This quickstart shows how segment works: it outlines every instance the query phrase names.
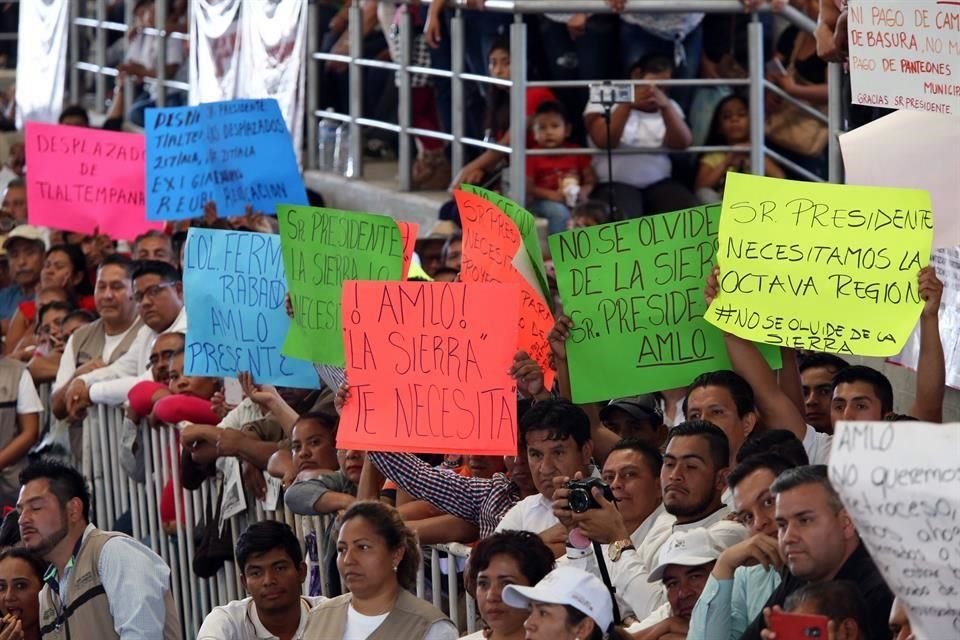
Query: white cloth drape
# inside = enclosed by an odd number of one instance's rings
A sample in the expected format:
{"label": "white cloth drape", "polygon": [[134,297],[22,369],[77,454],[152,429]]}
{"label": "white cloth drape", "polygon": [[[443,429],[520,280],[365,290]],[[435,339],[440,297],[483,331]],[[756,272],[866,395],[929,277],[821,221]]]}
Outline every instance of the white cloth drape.
{"label": "white cloth drape", "polygon": [[190,95],[191,104],[239,98],[275,98],[279,104],[299,158],[303,132],[307,11],[307,0],[195,0],[192,4]]}
{"label": "white cloth drape", "polygon": [[32,0],[20,3],[16,94],[17,110],[17,126],[22,129],[24,121],[56,122],[63,107],[69,13],[69,0]]}

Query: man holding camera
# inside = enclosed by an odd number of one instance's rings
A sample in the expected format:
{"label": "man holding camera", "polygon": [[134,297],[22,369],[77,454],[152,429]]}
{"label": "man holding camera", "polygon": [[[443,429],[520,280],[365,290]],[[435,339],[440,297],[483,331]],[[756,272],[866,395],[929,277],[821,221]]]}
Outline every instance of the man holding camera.
{"label": "man holding camera", "polygon": [[[571,547],[567,557],[581,559],[593,555],[589,545],[581,542],[582,537],[604,545],[601,550],[616,592],[641,620],[667,601],[661,585],[648,583],[648,578],[660,551],[671,535],[679,531],[706,529],[720,547],[725,548],[743,540],[747,534],[743,526],[727,519],[730,512],[721,500],[729,470],[729,446],[725,435],[718,427],[703,421],[682,423],[670,432],[659,477],[664,512],[649,521],[646,517],[638,521],[625,500],[622,511],[597,488],[592,491],[598,507],[579,513],[572,512],[568,501],[569,489],[558,488],[554,497],[554,513],[570,532],[568,539]],[[656,491],[657,484],[644,489],[637,487],[630,491],[631,500]],[[607,462],[616,464],[618,457],[612,453]],[[587,564],[594,570],[595,564],[591,561]],[[557,479],[558,486],[566,479]]]}

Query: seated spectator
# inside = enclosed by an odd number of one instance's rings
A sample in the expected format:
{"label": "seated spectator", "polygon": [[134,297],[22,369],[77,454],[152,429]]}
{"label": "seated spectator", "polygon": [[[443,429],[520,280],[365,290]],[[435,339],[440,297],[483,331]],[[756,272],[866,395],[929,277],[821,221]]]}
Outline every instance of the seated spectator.
{"label": "seated spectator", "polygon": [[64,336],[64,322],[73,309],[69,303],[56,301],[49,303],[41,307],[37,315],[36,338],[36,347],[31,349],[30,357],[26,360],[28,368],[35,383],[39,384],[52,381],[55,377],[63,351],[66,338]]}
{"label": "seated spectator", "polygon": [[302,638],[310,610],[326,598],[301,596],[301,588],[307,573],[301,543],[289,526],[281,522],[267,520],[251,524],[236,540],[236,558],[242,586],[250,595],[246,598],[216,607],[205,617],[197,636],[197,640],[247,640],[253,638]]}
{"label": "seated spectator", "polygon": [[[715,109],[706,142],[706,146],[733,146],[744,147],[744,152],[709,152],[700,157],[694,186],[698,199],[705,204],[721,202],[727,171],[750,173],[750,152],[751,134],[749,122],[749,108],[747,100],[734,93],[719,102]],[[784,172],[769,156],[765,156],[765,175],[770,177],[785,178]]]}
{"label": "seated spectator", "polygon": [[[866,634],[868,611],[856,584],[846,581],[839,580],[830,582],[814,583],[802,587],[788,597],[783,609],[787,612],[796,614],[824,616],[828,618],[828,632],[829,640],[865,640]],[[769,630],[764,630],[760,636],[765,640],[777,640],[777,634]]]}
{"label": "seated spectator", "polygon": [[5,336],[10,322],[21,302],[31,299],[34,295],[38,286],[43,268],[46,248],[46,233],[40,228],[23,224],[10,231],[3,243],[3,247],[6,252],[13,283],[0,292],[0,318]]}
{"label": "seated spectator", "polygon": [[[787,597],[809,583],[822,583],[834,580],[849,580],[856,585],[869,610],[874,612],[889,611],[893,601],[893,596],[862,542],[851,519],[830,482],[826,466],[807,466],[788,470],[781,474],[773,484],[770,491],[775,496],[779,552],[785,563],[781,584],[764,605],[765,610],[774,606],[783,606]],[[872,615],[863,631],[865,640],[888,640],[890,631],[882,616]],[[759,640],[766,625],[765,617],[759,616],[746,628],[742,640]]]}
{"label": "seated spectator", "polygon": [[524,625],[527,640],[574,640],[578,638],[590,640],[625,640],[631,637],[620,627],[614,625],[614,605],[609,590],[600,579],[584,571],[571,567],[558,567],[533,586],[509,585],[503,590],[503,604],[516,608],[527,608],[529,613]]}
{"label": "seated spectator", "polygon": [[574,207],[571,213],[570,228],[583,228],[605,224],[608,220],[608,214],[606,205],[595,200],[585,201]]}
{"label": "seated spectator", "polygon": [[[587,200],[595,185],[596,179],[589,155],[528,155],[526,169],[528,198],[532,199],[531,212],[548,221],[548,233],[553,234],[566,230],[571,216],[571,208]],[[579,145],[569,142],[572,127],[561,103],[552,101],[541,103],[533,115],[531,127],[535,145],[530,149],[580,149]]]}
{"label": "seated spectator", "polygon": [[69,126],[88,128],[90,127],[89,115],[86,109],[81,105],[76,104],[69,105],[62,110],[58,119],[58,124]]}
{"label": "seated spectator", "polygon": [[504,603],[503,592],[508,585],[533,586],[540,582],[555,567],[553,553],[538,536],[528,532],[504,531],[482,539],[472,549],[464,576],[465,589],[477,600],[477,610],[488,634],[482,630],[464,637],[464,640],[521,640],[525,637],[524,622],[530,612],[525,608],[514,608]]}
{"label": "seated spectator", "polygon": [[770,490],[773,483],[780,474],[796,465],[774,453],[761,453],[749,457],[735,467],[728,477],[728,484],[732,492],[733,511],[738,521],[747,528],[751,537],[722,551],[703,590],[690,619],[689,636],[706,640],[737,640],[751,621],[761,614],[763,606],[782,581],[779,569],[784,565],[779,553],[775,515],[775,499]]}
{"label": "seated spectator", "polygon": [[173,251],[172,240],[170,236],[160,231],[152,230],[137,237],[134,242],[132,253],[132,259],[140,261],[149,260],[165,262],[174,266],[178,266],[177,253]]}
{"label": "seated spectator", "polygon": [[831,418],[832,408],[833,380],[837,373],[850,365],[846,361],[833,354],[819,353],[810,353],[801,358],[799,365],[804,403],[804,417],[807,423],[814,427],[818,431],[826,433],[833,433],[833,424]]}
{"label": "seated spectator", "polygon": [[15,178],[7,182],[3,192],[3,196],[0,202],[0,208],[11,215],[16,225],[23,225],[28,223],[27,190],[23,171],[25,160],[25,145],[21,142],[11,146],[10,153],[11,157],[4,169],[8,166],[13,166],[12,172]]}
{"label": "seated spectator", "polygon": [[604,426],[612,431],[622,438],[636,438],[644,441],[656,448],[660,448],[666,439],[667,429],[663,421],[663,414],[654,395],[649,394],[641,396],[622,398],[613,400],[600,410],[599,416]]}
{"label": "seated spectator", "polygon": [[394,509],[380,502],[356,502],[344,512],[337,545],[337,565],[344,584],[350,592],[319,604],[310,614],[304,636],[342,640],[366,639],[376,632],[379,637],[393,637],[415,640],[452,640],[458,637],[457,630],[440,610],[410,593],[420,562],[420,550],[416,537],[403,523]]}
{"label": "seated spectator", "polygon": [[[133,9],[134,23],[127,35],[128,41],[124,62],[118,66],[119,71],[137,79],[139,86],[139,93],[129,106],[128,119],[137,126],[144,126],[145,109],[155,106],[160,89],[156,83],[144,81],[160,76],[154,65],[158,59],[159,47],[165,46],[165,65],[163,77],[171,80],[184,60],[183,43],[166,35],[162,36],[145,34],[144,30],[156,28],[155,9],[155,0],[138,0]],[[182,103],[182,95],[168,93],[165,106],[177,106]]]}
{"label": "seated spectator", "polygon": [[47,564],[32,552],[22,548],[15,547],[0,551],[0,609],[5,617],[11,617],[0,636],[14,640],[18,638],[25,640],[41,640],[39,607],[39,595],[44,583],[44,576],[47,570]]}
{"label": "seated spectator", "polygon": [[[584,116],[590,146],[601,149],[654,148],[684,149],[689,146],[692,138],[680,106],[668,97],[666,91],[655,85],[643,85],[634,87],[634,101],[630,104],[619,104],[612,108],[609,131],[603,114],[604,106],[598,103],[588,104]],[[606,154],[592,156],[598,185],[591,196],[598,201],[609,202],[611,189],[616,212],[611,216],[615,219],[633,218],[695,206],[696,200],[690,191],[672,178],[672,161],[667,153],[646,153],[628,156],[617,154],[612,157],[612,177],[609,171]],[[661,80],[672,78],[673,70],[671,59],[652,54],[634,65],[629,72],[632,79]]]}
{"label": "seated spectator", "polygon": [[658,556],[657,565],[647,578],[650,583],[662,582],[668,602],[628,630],[634,632],[634,640],[652,640],[675,634],[686,639],[692,611],[702,592],[721,550],[704,528],[675,534],[668,539]]}
{"label": "seated spectator", "polygon": [[27,462],[27,453],[39,439],[40,423],[40,414],[45,410],[30,374],[22,363],[5,357],[0,359],[0,509],[15,506],[20,489],[19,474]]}
{"label": "seated spectator", "polygon": [[152,380],[144,380],[137,383],[132,387],[128,395],[128,404],[127,417],[134,422],[139,422],[142,418],[150,415],[157,401],[171,393],[170,389],[171,367],[175,356],[184,352],[185,334],[178,332],[167,332],[158,336],[153,345],[148,361]]}
{"label": "seated spectator", "polygon": [[[510,132],[510,87],[494,85],[486,92],[487,102],[483,118],[486,141],[510,147],[511,135],[527,135],[527,132]],[[451,184],[451,192],[462,184],[491,185],[499,182],[499,172],[507,157],[501,152],[488,149],[464,166],[459,174],[455,176]],[[510,61],[511,57],[509,39],[500,37],[492,44],[488,54],[488,73],[493,78],[510,81],[511,77]],[[533,115],[542,103],[557,100],[550,88],[532,87],[526,90],[526,114],[528,119]]]}

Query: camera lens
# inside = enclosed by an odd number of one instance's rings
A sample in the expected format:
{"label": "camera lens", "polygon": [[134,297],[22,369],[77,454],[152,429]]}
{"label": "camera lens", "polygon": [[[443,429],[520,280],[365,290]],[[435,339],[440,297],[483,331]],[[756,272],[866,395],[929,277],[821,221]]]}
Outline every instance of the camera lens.
{"label": "camera lens", "polygon": [[582,513],[588,510],[589,506],[589,497],[583,489],[572,489],[568,497],[568,501],[571,511],[578,513]]}

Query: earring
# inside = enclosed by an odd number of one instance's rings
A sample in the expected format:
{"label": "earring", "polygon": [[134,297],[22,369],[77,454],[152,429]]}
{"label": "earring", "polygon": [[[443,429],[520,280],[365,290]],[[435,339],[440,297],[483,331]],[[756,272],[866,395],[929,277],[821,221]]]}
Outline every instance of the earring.
{"label": "earring", "polygon": [[398,569],[398,567],[399,566],[395,565],[392,567],[394,572],[396,573]]}

